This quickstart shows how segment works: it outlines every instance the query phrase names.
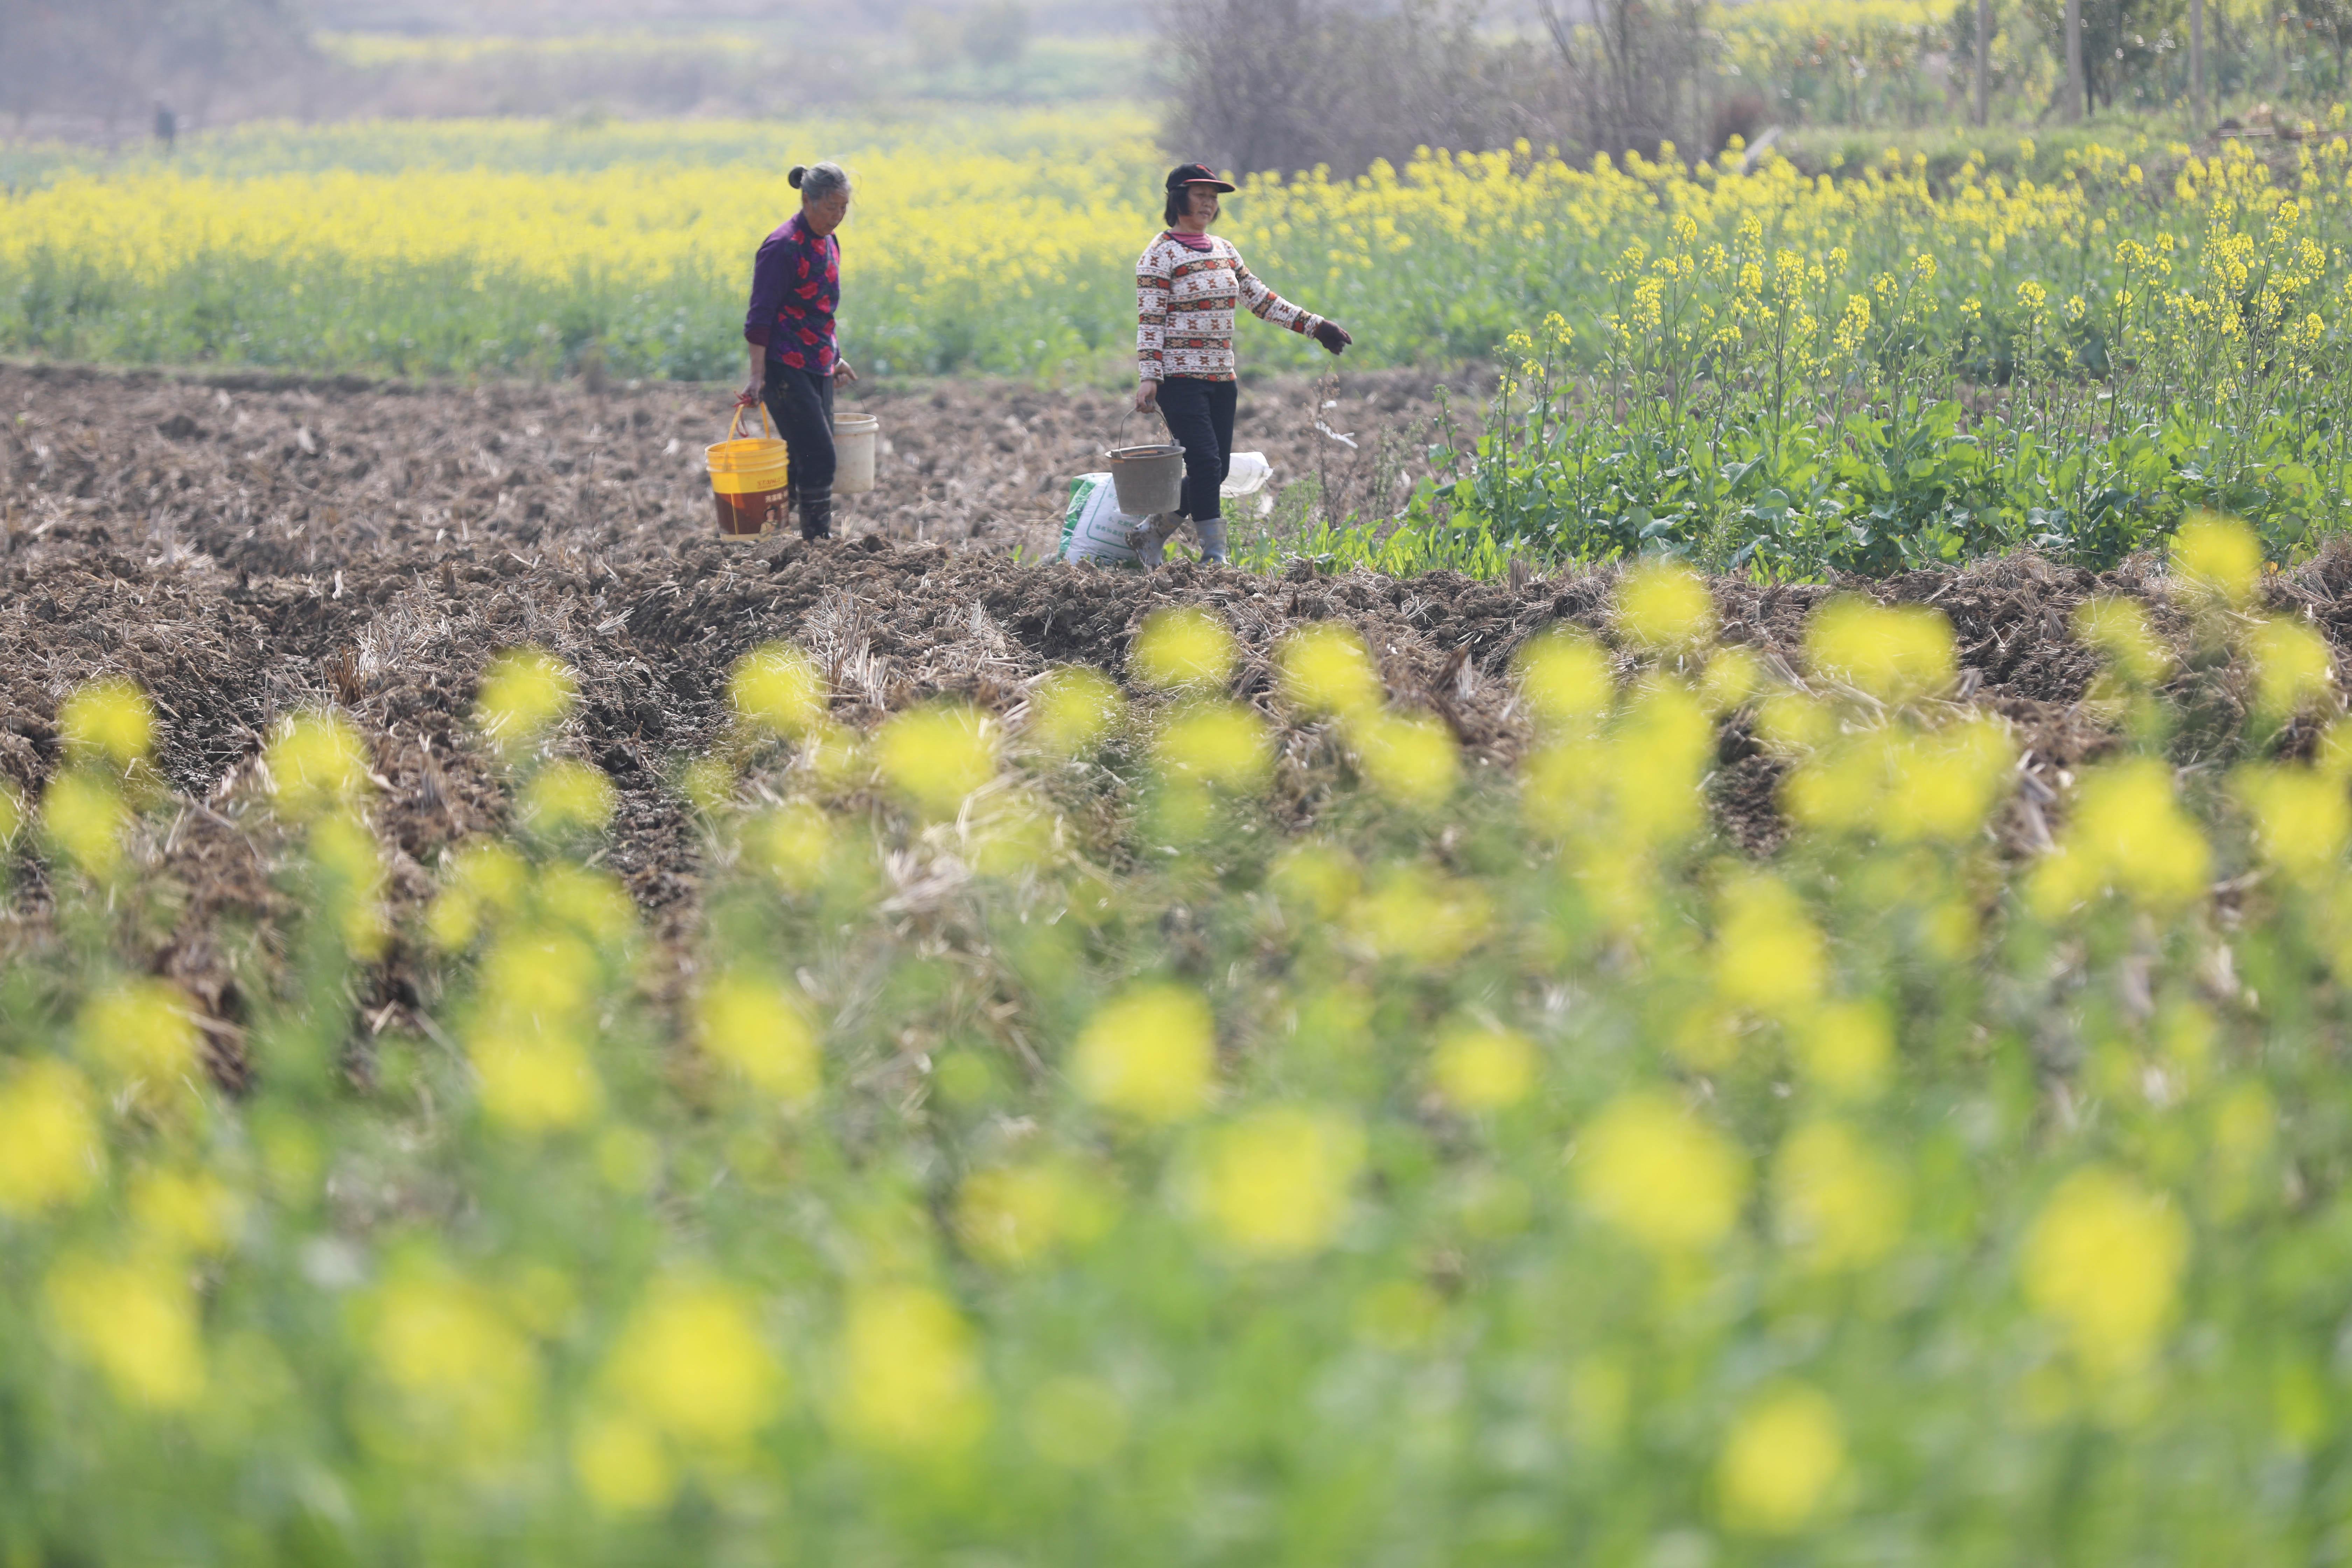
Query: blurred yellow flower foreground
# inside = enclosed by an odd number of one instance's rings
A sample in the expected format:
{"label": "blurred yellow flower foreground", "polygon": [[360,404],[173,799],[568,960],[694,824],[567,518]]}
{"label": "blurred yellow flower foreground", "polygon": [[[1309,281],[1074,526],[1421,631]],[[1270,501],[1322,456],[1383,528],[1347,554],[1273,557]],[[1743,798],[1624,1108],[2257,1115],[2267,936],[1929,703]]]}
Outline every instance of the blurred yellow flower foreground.
{"label": "blurred yellow flower foreground", "polygon": [[[582,679],[544,650],[509,649],[480,672],[474,757],[507,791],[511,832],[450,845],[420,903],[386,852],[371,743],[348,714],[284,714],[233,811],[297,909],[233,1021],[123,959],[163,911],[149,873],[175,810],[151,762],[163,721],[127,683],[72,694],[38,798],[5,797],[10,910],[26,933],[0,988],[0,1548],[24,1563],[1253,1563],[2313,1562],[2339,1535],[2352,1409],[2340,1349],[2352,1237],[2342,1205],[2352,729],[2325,638],[2269,608],[2230,524],[2192,535],[2158,597],[2084,604],[2085,720],[2109,737],[2062,772],[2000,710],[1961,700],[1961,643],[1936,608],[1831,596],[1786,650],[1724,646],[1710,584],[1664,564],[1623,574],[1592,628],[1561,624],[1464,676],[1513,683],[1508,734],[1464,738],[1336,620],[1261,646],[1204,606],[1146,622],[1123,670],[1054,670],[998,710],[920,705],[859,730],[805,654],[772,642],[734,668],[716,742],[625,806],[675,813],[704,883],[691,920],[651,927],[603,858],[621,787],[584,760]],[[1718,824],[1768,798],[1778,839],[1743,850]]]}

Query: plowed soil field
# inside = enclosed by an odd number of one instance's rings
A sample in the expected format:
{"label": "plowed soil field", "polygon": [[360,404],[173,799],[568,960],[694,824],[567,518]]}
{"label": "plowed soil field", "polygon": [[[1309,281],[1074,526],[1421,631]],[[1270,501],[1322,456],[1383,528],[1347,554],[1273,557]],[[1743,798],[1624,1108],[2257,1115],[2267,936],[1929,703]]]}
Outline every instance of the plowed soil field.
{"label": "plowed soil field", "polygon": [[[1268,654],[1290,626],[1341,618],[1366,633],[1393,694],[1442,714],[1477,763],[1507,767],[1528,736],[1507,676],[1511,653],[1528,636],[1562,618],[1608,633],[1609,575],[1571,572],[1483,584],[1454,576],[1321,575],[1303,562],[1273,577],[1182,564],[1153,574],[1046,563],[1066,485],[1118,422],[1109,395],[974,384],[869,398],[890,439],[879,491],[853,504],[843,540],[719,543],[698,462],[729,398],[715,388],[424,387],[0,367],[0,774],[33,795],[58,760],[58,704],[78,683],[109,673],[134,678],[157,702],[167,790],[137,847],[159,912],[141,958],[193,990],[228,1036],[247,1008],[237,980],[283,944],[282,836],[260,805],[253,770],[269,724],[289,711],[331,704],[366,732],[380,777],[374,822],[394,870],[395,918],[414,910],[446,847],[504,822],[502,786],[467,723],[478,673],[494,649],[524,642],[550,647],[580,673],[579,750],[613,777],[624,801],[607,858],[661,930],[674,936],[697,918],[699,839],[675,787],[677,767],[720,733],[730,664],[758,642],[790,637],[819,658],[851,722],[946,691],[1010,712],[1048,665],[1081,660],[1118,675],[1143,616],[1166,603],[1206,604],[1230,621],[1247,649],[1235,695],[1272,705]],[[2152,562],[2099,576],[2027,557],[1857,586],[1946,611],[1959,635],[1963,700],[1994,708],[2017,725],[2026,761],[2003,830],[2021,847],[2044,841],[2058,774],[2110,743],[2079,705],[2095,666],[2068,628],[2074,605],[2095,592],[2166,598]],[[1372,500],[1426,438],[1434,407],[1408,380],[1277,385],[1244,395],[1240,446],[1265,449],[1285,479],[1318,469],[1327,493]],[[1832,588],[1720,580],[1715,593],[1727,636],[1793,669],[1806,615]],[[1735,719],[1724,731],[1714,798],[1728,840],[1761,855],[1779,842],[1774,767]],[[2333,552],[2270,584],[2273,606],[2308,611],[2341,649],[2352,635],[2352,552]],[[2217,736],[2234,734],[2243,673],[2189,662]],[[397,943],[362,1003],[376,1027],[416,1005]],[[43,935],[37,867],[28,864],[5,942],[20,949]],[[2186,644],[2186,619],[2163,606],[2157,623]]]}

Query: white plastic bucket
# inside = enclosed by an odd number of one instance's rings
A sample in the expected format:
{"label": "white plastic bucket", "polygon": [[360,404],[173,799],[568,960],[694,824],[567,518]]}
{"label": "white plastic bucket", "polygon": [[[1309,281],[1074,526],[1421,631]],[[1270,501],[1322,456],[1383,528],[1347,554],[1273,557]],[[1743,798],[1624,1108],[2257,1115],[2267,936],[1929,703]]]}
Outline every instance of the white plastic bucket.
{"label": "white plastic bucket", "polygon": [[1183,449],[1176,444],[1153,444],[1113,448],[1106,455],[1120,511],[1138,517],[1177,510],[1181,507],[1184,466]]}
{"label": "white plastic bucket", "polygon": [[835,495],[861,495],[876,489],[876,463],[878,440],[878,418],[872,415],[854,413],[836,414],[834,424],[836,467],[834,489]]}

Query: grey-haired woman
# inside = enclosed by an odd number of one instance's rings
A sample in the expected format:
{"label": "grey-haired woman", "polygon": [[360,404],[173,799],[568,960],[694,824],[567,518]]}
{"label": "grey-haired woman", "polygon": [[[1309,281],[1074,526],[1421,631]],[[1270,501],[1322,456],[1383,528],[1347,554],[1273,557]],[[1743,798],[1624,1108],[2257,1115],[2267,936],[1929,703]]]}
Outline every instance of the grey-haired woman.
{"label": "grey-haired woman", "polygon": [[802,193],[802,209],[765,238],[757,254],[744,335],[749,346],[749,380],[737,399],[740,407],[763,403],[788,450],[788,503],[798,509],[803,539],[830,538],[835,457],[832,426],[835,379],[855,383],[855,369],[837,353],[835,315],[840,295],[839,242],[834,236],[850,208],[851,188],[847,175],[836,163],[822,163],[791,169],[788,181]]}

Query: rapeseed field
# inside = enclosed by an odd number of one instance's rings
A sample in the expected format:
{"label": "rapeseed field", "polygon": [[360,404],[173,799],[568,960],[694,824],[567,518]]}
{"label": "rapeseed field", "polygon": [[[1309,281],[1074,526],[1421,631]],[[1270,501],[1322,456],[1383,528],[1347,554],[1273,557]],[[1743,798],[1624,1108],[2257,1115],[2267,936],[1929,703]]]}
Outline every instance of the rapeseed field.
{"label": "rapeseed field", "polygon": [[[824,154],[847,161],[861,194],[845,238],[847,342],[886,374],[1111,372],[1128,350],[1132,257],[1157,226],[1158,158],[1139,113],[1092,110],[930,119],[883,129],[845,123],[533,126],[498,122],[226,132],[174,166],[148,159],[101,171],[47,166],[8,197],[0,238],[0,347],[66,356],[458,374],[564,369],[593,343],[616,373],[716,376],[732,363],[751,250],[793,207],[784,166]],[[1628,314],[1629,268],[1681,256],[1698,301],[1734,280],[1710,255],[1780,268],[1784,252],[1805,268],[1807,377],[1857,307],[1886,316],[1885,277],[1910,279],[1922,256],[1941,264],[1903,300],[1915,334],[1958,344],[1993,342],[2002,367],[2021,334],[2037,350],[2144,323],[2165,290],[2152,266],[2201,255],[2216,234],[2269,244],[2277,205],[2295,204],[2284,229],[2319,247],[2317,261],[2289,254],[2310,285],[2334,286],[2346,225],[2341,145],[2323,140],[2292,169],[2189,160],[2184,147],[2095,148],[2049,168],[2025,145],[2022,175],[1971,168],[1948,186],[1900,158],[1804,179],[1783,159],[1744,179],[1705,161],[1574,167],[1538,148],[1429,155],[1350,181],[1314,174],[1252,177],[1225,225],[1259,272],[1313,308],[1357,323],[1364,363],[1398,365],[1483,358],[1555,312],[1582,335]],[[1269,341],[1255,362],[1307,364],[1306,349]],[[1675,320],[1682,333],[1721,311],[1713,305]]]}
{"label": "rapeseed field", "polygon": [[[369,742],[329,710],[286,717],[222,808],[307,847],[284,872],[283,983],[232,1026],[113,956],[157,918],[138,869],[173,822],[152,762],[158,714],[127,680],[85,686],[58,713],[59,763],[38,799],[7,799],[12,914],[50,911],[47,955],[0,979],[0,1547],[28,1561],[1348,1563],[2305,1562],[2330,1550],[2352,1480],[2343,1340],[2342,1005],[2352,731],[2318,634],[2267,609],[2260,543],[2240,525],[2203,518],[2181,530],[2168,580],[2083,605],[2075,631],[2101,665],[2084,712],[2123,740],[2076,771],[2025,770],[2013,721],[1968,701],[1940,612],[1828,595],[1786,665],[1720,638],[1706,584],[1668,563],[1618,576],[1600,636],[1562,626],[1525,642],[1504,674],[1524,741],[1510,766],[1474,758],[1344,622],[1302,626],[1255,649],[1204,605],[1151,618],[1118,671],[1053,670],[1008,706],[945,699],[851,727],[821,666],[786,642],[740,659],[724,740],[675,773],[708,880],[690,926],[651,929],[602,861],[615,787],[574,745],[576,680],[549,654],[519,647],[481,672],[470,742],[504,774],[510,826],[454,848],[415,918],[393,921]],[[1782,845],[1767,858],[1727,838],[1714,775],[1734,739],[1770,760]],[[406,1011],[358,1001],[387,963],[409,976]]]}

